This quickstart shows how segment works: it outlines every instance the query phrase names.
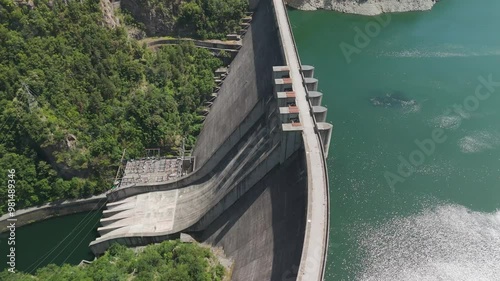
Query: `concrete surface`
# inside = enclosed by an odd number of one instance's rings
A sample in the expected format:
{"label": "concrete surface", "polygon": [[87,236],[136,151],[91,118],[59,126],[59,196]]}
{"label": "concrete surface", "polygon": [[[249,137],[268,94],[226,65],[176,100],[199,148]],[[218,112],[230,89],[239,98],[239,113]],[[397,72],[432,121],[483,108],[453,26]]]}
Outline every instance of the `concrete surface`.
{"label": "concrete surface", "polygon": [[[250,7],[256,7],[251,26],[243,39],[241,50],[235,58],[206,120],[193,152],[196,157],[196,167],[193,173],[174,181],[141,183],[115,190],[108,194],[109,203],[101,221],[100,237],[90,244],[91,250],[99,255],[115,241],[133,247],[179,237],[181,232],[188,232],[201,241],[223,247],[227,255],[235,261],[232,281],[294,280],[318,281],[323,279],[329,228],[328,183],[325,160],[326,155],[322,143],[321,128],[332,129],[327,126],[320,127],[314,122],[313,107],[309,101],[305,82],[291,32],[284,4],[281,0],[251,0]],[[297,108],[288,108],[289,113],[297,114],[301,122],[281,124],[277,98],[278,94],[274,98],[273,90],[281,91],[293,98],[287,87],[291,87]],[[282,79],[274,80],[272,67],[286,65]],[[276,89],[273,83],[283,79],[283,89]],[[317,80],[309,78],[311,89],[317,88]],[[307,67],[305,73],[312,76],[313,68]],[[286,78],[286,67],[291,78]],[[322,96],[315,94],[316,100]]]}
{"label": "concrete surface", "polygon": [[306,219],[307,183],[304,152],[299,150],[285,165],[278,166],[248,192],[243,195],[238,201],[204,231],[194,235],[197,239],[223,248],[226,255],[234,259],[233,281],[288,281],[295,280],[301,256]]}
{"label": "concrete surface", "polygon": [[179,189],[153,192],[138,195],[108,204],[108,209],[103,212],[102,226],[98,230],[101,236],[91,243],[90,247],[95,253],[99,253],[113,241],[122,237],[164,236],[178,233],[187,229],[200,230],[206,227],[226,209],[230,207],[238,198],[252,187],[274,167],[279,163],[279,150],[274,147],[263,118],[260,120],[240,142],[237,146],[213,172],[210,178],[202,182]]}
{"label": "concrete surface", "polygon": [[[108,195],[108,200],[112,202],[128,197],[148,192],[176,189],[193,184],[204,179],[239,141],[264,113],[268,99],[272,97],[272,66],[283,64],[283,58],[279,55],[281,51],[272,9],[270,5],[271,1],[266,0],[254,13],[252,23],[242,42],[242,47],[230,66],[228,74],[206,119],[202,130],[198,138],[193,154],[196,158],[195,171],[191,174],[175,181],[169,181],[140,183],[115,190]],[[251,5],[257,5],[258,1],[252,1]]]}

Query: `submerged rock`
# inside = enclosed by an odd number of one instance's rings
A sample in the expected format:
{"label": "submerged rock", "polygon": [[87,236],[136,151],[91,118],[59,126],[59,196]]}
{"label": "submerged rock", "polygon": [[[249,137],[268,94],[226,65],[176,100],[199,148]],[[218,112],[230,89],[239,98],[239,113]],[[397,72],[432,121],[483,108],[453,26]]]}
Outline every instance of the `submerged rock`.
{"label": "submerged rock", "polygon": [[396,92],[392,93],[386,93],[385,95],[372,98],[370,100],[373,106],[384,107],[404,107],[417,105],[417,101],[413,99],[406,97],[403,93],[399,92]]}

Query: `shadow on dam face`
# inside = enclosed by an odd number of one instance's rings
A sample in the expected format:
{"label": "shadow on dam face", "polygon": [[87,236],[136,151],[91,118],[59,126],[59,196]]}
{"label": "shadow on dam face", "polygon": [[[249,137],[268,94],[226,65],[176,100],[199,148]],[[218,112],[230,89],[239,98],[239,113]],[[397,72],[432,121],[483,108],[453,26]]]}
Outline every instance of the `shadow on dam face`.
{"label": "shadow on dam face", "polygon": [[303,151],[299,151],[284,164],[275,168],[264,178],[219,217],[204,231],[194,235],[198,240],[223,248],[226,254],[234,260],[234,267],[232,280],[256,281],[271,280],[288,281],[295,280],[301,256],[304,238],[306,201],[307,201],[307,180],[304,168],[305,162]]}
{"label": "shadow on dam face", "polygon": [[213,105],[205,121],[201,132],[199,136],[193,153],[196,158],[196,166],[201,167],[207,163],[218,162],[213,160],[219,154],[224,155],[220,151],[227,147],[233,147],[236,143],[227,142],[235,131],[242,137],[254,121],[264,113],[260,108],[264,108],[266,100],[273,97],[273,66],[284,65],[284,60],[281,50],[277,25],[274,16],[272,0],[251,0],[251,7],[255,6],[252,22],[243,39],[242,47],[230,66],[228,75],[221,87],[217,99]]}
{"label": "shadow on dam face", "polygon": [[[302,150],[297,152],[283,164],[277,166],[211,223],[205,230],[193,235],[199,240],[223,248],[227,256],[235,260],[231,281],[287,281],[296,280],[297,272],[300,262],[304,239],[307,201],[307,183],[305,158]],[[259,104],[273,97],[272,67],[284,64],[272,0],[254,0],[249,2],[254,11],[252,23],[244,39],[243,46],[230,67],[230,74],[222,86],[220,94],[221,100],[215,103],[208,117],[195,149],[198,164],[203,165],[216,151],[239,125],[249,120],[248,116]]]}

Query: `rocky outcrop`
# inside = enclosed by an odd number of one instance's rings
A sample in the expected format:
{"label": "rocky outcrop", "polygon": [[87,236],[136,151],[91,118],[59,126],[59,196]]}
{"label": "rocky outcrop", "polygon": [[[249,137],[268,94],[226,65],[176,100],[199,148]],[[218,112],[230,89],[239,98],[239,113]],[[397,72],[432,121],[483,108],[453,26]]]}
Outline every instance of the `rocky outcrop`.
{"label": "rocky outcrop", "polygon": [[72,134],[67,134],[64,140],[59,141],[54,144],[46,145],[41,145],[39,151],[45,161],[47,161],[51,166],[57,172],[58,176],[66,180],[68,180],[74,177],[85,178],[89,177],[91,172],[87,167],[82,167],[81,163],[75,163],[71,153],[77,154],[81,154],[82,148],[77,147],[77,137]]}
{"label": "rocky outcrop", "polygon": [[289,6],[303,10],[311,10],[322,9],[333,10],[345,13],[349,13],[365,15],[376,15],[384,13],[430,10],[437,1],[435,0],[285,0]]}
{"label": "rocky outcrop", "polygon": [[115,12],[115,7],[112,2],[112,0],[100,0],[100,6],[103,13],[103,18],[104,22],[108,27],[113,28],[114,28],[120,25],[120,21],[119,20],[116,16],[114,12]]}
{"label": "rocky outcrop", "polygon": [[174,34],[178,29],[175,17],[179,12],[180,0],[173,0],[161,2],[162,1],[148,0],[120,0],[120,8],[128,13],[130,13],[137,22],[144,24],[145,30],[147,36],[161,36]]}
{"label": "rocky outcrop", "polygon": [[13,1],[18,4],[17,5],[21,6],[25,6],[29,8],[30,10],[34,8],[35,6],[34,2],[32,1],[34,0],[17,0]]}

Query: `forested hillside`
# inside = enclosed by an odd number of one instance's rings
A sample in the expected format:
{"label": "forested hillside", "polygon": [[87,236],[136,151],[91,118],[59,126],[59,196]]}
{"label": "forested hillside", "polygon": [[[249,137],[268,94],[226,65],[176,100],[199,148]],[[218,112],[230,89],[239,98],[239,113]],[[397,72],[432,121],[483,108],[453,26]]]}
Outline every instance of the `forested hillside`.
{"label": "forested hillside", "polygon": [[[197,113],[214,86],[213,72],[222,63],[206,50],[196,48],[192,45],[167,46],[154,53],[130,38],[123,28],[109,29],[103,23],[98,0],[65,1],[61,0],[36,0],[30,4],[16,4],[11,0],[0,0],[0,169],[5,180],[7,169],[16,169],[16,194],[19,201],[17,209],[63,198],[74,198],[98,193],[110,188],[123,149],[127,148],[128,157],[139,157],[146,147],[161,147],[174,153],[186,136],[188,145],[193,145],[203,122]],[[0,185],[1,212],[5,211],[7,200],[6,185]]]}
{"label": "forested hillside", "polygon": [[235,32],[239,30],[239,23],[248,8],[248,0],[121,0],[121,9],[132,18],[126,17],[127,21],[132,20],[145,31],[148,36],[168,36],[193,37],[199,39],[224,39],[227,34]]}
{"label": "forested hillside", "polygon": [[157,280],[180,281],[221,281],[225,273],[225,269],[209,249],[200,247],[196,244],[184,244],[177,241],[166,241],[159,244],[147,246],[142,252],[135,254],[132,250],[115,243],[106,253],[91,264],[81,267],[68,265],[58,266],[52,264],[37,270],[34,275],[23,273],[12,274],[6,270],[0,273],[0,280],[9,281],[22,281],[26,280],[47,281],[108,281],[112,280],[121,281],[148,281]]}

